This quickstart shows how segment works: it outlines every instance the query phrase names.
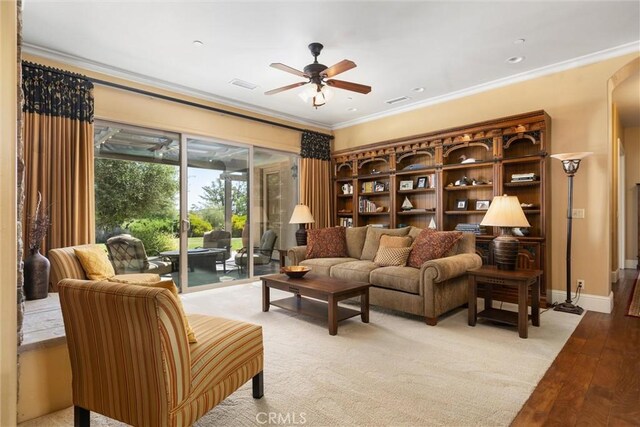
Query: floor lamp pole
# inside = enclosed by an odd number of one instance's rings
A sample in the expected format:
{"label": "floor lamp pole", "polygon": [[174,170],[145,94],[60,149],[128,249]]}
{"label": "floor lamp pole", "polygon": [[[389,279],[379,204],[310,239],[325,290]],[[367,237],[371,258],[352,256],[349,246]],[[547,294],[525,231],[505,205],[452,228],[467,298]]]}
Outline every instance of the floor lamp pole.
{"label": "floor lamp pole", "polygon": [[581,159],[592,153],[569,153],[551,156],[562,161],[563,169],[568,177],[568,197],[567,220],[567,233],[566,264],[566,301],[555,306],[553,310],[581,315],[584,309],[572,303],[571,294],[571,259],[573,207],[573,178],[579,167]]}

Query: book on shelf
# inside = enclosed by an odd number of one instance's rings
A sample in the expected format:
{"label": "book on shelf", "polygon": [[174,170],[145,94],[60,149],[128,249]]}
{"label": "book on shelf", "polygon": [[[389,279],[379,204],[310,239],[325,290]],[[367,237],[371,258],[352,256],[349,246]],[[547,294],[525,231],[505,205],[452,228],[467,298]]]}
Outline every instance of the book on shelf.
{"label": "book on shelf", "polygon": [[376,204],[365,197],[359,197],[359,207],[358,211],[361,213],[371,213],[376,212],[376,211],[378,207]]}
{"label": "book on shelf", "polygon": [[511,182],[527,182],[536,181],[540,178],[539,177],[533,173],[524,173],[520,174],[512,174],[511,177]]}
{"label": "book on shelf", "polygon": [[486,227],[476,223],[460,223],[456,225],[455,229],[456,231],[469,232],[476,234],[476,235],[487,234],[486,229]]}
{"label": "book on shelf", "polygon": [[353,227],[353,219],[351,218],[340,218],[340,226],[348,228],[351,227]]}

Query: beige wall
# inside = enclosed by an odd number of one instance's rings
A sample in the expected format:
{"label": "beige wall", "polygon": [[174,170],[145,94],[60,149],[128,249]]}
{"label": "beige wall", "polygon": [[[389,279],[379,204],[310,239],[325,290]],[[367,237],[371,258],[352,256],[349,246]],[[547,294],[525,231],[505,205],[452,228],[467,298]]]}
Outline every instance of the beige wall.
{"label": "beige wall", "polygon": [[66,341],[57,344],[31,349],[20,354],[20,365],[19,388],[21,397],[18,402],[17,409],[17,421],[22,422],[69,407],[73,405],[71,384],[72,374]]}
{"label": "beige wall", "polygon": [[624,184],[626,217],[625,218],[625,260],[637,260],[638,252],[638,193],[635,185],[640,182],[640,127],[632,127],[624,129],[621,137],[625,152],[625,180]]}
{"label": "beige wall", "polygon": [[0,233],[2,244],[0,244],[0,426],[15,426],[16,418],[17,324],[16,286],[17,282],[17,242],[16,193],[17,179],[16,162],[17,78],[16,74],[17,40],[17,11],[15,1],[0,1],[0,175]]}
{"label": "beige wall", "polygon": [[[300,141],[300,132],[247,120],[138,94],[96,84],[94,92],[96,118],[164,130],[214,137],[229,141],[251,144],[295,153],[299,153]],[[25,60],[77,72],[90,77],[113,82],[214,107],[220,108],[301,128],[330,133],[324,129],[316,128],[233,108],[156,88],[138,84],[42,58],[28,55],[24,55]]]}
{"label": "beige wall", "polygon": [[[552,117],[552,153],[576,151],[593,151],[594,155],[583,162],[574,182],[574,208],[585,208],[585,219],[574,220],[573,239],[573,277],[587,280],[585,293],[606,296],[610,293],[609,267],[610,251],[609,220],[610,152],[608,90],[607,81],[618,69],[638,56],[636,53],[546,76],[366,123],[334,131],[336,150],[487,120],[540,109],[544,109]],[[551,231],[554,236],[564,236],[566,232],[566,178],[559,163],[554,160],[551,164]],[[554,238],[551,249],[552,265],[551,285],[555,289],[565,289],[565,238]]]}

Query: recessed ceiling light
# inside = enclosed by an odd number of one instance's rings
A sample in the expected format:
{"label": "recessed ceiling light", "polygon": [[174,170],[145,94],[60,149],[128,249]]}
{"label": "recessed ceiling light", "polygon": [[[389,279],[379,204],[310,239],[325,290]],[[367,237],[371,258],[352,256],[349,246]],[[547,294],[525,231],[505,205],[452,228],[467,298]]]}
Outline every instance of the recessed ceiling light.
{"label": "recessed ceiling light", "polygon": [[524,56],[515,56],[507,59],[506,62],[511,63],[509,64],[514,64],[522,62],[525,58]]}
{"label": "recessed ceiling light", "polygon": [[357,110],[357,108],[353,107],[349,108],[348,107],[347,111],[352,112],[358,111]]}
{"label": "recessed ceiling light", "polygon": [[426,89],[423,87],[415,87],[417,88],[413,88],[412,91],[417,92],[422,92]]}
{"label": "recessed ceiling light", "polygon": [[514,41],[514,44],[521,44],[525,43],[525,39],[523,38],[519,38]]}
{"label": "recessed ceiling light", "polygon": [[195,40],[192,42],[194,46],[199,47],[205,46],[204,45],[204,43],[202,41],[198,40]]}

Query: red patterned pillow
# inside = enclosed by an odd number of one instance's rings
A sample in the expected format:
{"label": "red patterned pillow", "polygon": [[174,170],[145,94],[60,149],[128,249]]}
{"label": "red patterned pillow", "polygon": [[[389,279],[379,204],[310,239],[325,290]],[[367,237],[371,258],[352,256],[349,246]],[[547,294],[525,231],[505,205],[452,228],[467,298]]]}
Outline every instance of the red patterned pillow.
{"label": "red patterned pillow", "polygon": [[306,258],[325,258],[348,257],[346,238],[346,232],[344,227],[328,227],[330,228],[313,229],[307,230],[307,247]]}
{"label": "red patterned pillow", "polygon": [[442,232],[434,231],[430,229],[425,229],[416,237],[408,260],[407,265],[411,267],[420,268],[424,262],[434,259],[442,258],[453,246],[456,242],[462,238],[462,232],[452,231]]}

